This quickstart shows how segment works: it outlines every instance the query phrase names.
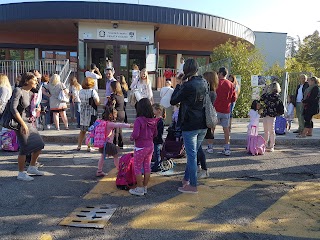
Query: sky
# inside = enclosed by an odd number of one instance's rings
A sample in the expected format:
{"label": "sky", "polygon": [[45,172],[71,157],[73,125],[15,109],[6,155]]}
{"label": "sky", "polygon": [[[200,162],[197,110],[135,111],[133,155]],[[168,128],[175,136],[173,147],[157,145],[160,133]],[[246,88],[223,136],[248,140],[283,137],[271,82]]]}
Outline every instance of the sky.
{"label": "sky", "polygon": [[[222,17],[239,23],[249,28],[254,31],[273,32],[277,32],[288,33],[288,35],[297,38],[298,35],[301,40],[312,33],[316,30],[320,31],[320,16],[319,12],[320,6],[320,0],[242,0],[157,0],[88,0],[86,1],[101,2],[115,2],[160,6],[190,10],[209,14]],[[0,0],[1,4],[21,2],[48,1],[54,1],[52,0]],[[74,1],[72,0],[64,0],[67,1]]]}

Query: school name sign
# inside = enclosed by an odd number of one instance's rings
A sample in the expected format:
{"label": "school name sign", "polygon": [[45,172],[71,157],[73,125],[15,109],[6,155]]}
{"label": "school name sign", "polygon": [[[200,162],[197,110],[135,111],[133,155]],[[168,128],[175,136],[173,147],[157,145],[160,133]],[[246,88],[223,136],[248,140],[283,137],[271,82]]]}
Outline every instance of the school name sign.
{"label": "school name sign", "polygon": [[97,38],[103,40],[107,40],[126,41],[136,41],[136,31],[134,30],[127,30],[109,29],[97,29]]}

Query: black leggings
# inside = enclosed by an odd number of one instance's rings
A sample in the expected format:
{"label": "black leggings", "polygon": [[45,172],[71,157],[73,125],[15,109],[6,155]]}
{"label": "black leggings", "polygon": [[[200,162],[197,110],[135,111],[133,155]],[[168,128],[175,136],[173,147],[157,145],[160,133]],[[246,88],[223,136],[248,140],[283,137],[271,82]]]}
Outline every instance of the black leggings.
{"label": "black leggings", "polygon": [[313,115],[309,114],[304,114],[304,127],[307,128],[313,128],[313,123],[312,119]]}

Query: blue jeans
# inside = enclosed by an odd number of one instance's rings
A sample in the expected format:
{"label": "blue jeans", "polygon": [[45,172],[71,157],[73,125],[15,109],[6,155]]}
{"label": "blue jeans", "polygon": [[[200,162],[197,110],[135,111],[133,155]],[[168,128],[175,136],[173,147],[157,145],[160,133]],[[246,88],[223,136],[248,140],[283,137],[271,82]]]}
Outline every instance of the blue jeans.
{"label": "blue jeans", "polygon": [[80,127],[80,104],[82,103],[78,102],[75,102],[74,105],[74,110],[77,122],[77,127]]}
{"label": "blue jeans", "polygon": [[201,165],[202,170],[207,170],[206,161],[206,157],[204,152],[202,148],[202,145],[200,145],[200,146],[197,153],[197,164],[200,165]]}
{"label": "blue jeans", "polygon": [[161,160],[160,151],[161,153],[161,148],[162,144],[154,144],[153,159],[155,168],[158,168]]}
{"label": "blue jeans", "polygon": [[197,185],[197,154],[199,147],[200,147],[205,136],[207,131],[207,129],[197,129],[199,130],[187,131],[182,131],[182,135],[184,143],[187,156],[187,163],[185,171],[184,180],[189,181],[191,186],[196,187]]}

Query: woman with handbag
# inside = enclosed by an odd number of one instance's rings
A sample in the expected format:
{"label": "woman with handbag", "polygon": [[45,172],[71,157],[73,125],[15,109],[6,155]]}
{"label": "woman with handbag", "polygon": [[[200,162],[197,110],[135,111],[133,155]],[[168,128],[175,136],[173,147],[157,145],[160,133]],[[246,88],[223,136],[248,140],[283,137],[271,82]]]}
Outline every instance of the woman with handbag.
{"label": "woman with handbag", "polygon": [[[81,150],[81,146],[89,127],[94,123],[97,118],[97,107],[100,103],[100,100],[97,92],[94,88],[95,84],[95,80],[93,78],[87,77],[83,80],[82,84],[82,88],[79,93],[80,103],[81,101],[80,108],[80,131],[78,139],[78,146],[76,150],[79,151]],[[86,151],[91,152],[91,148],[89,145]]]}
{"label": "woman with handbag", "polygon": [[[17,177],[18,180],[27,181],[31,181],[35,179],[27,174],[41,176],[45,174],[39,171],[36,166],[36,163],[41,151],[44,147],[44,143],[42,139],[37,130],[35,123],[35,119],[32,115],[31,110],[31,103],[33,94],[31,90],[37,87],[37,79],[34,74],[29,72],[23,74],[21,81],[18,87],[14,89],[12,97],[10,101],[10,110],[15,120],[18,122],[19,126],[17,130],[15,130],[17,137],[20,149],[18,157],[18,165],[19,173]],[[24,172],[26,157],[29,153],[32,155],[30,164],[26,172]]]}
{"label": "woman with handbag", "polygon": [[58,131],[60,130],[59,121],[59,114],[65,126],[65,130],[69,130],[68,123],[68,121],[66,113],[67,106],[67,102],[69,102],[68,91],[68,90],[65,85],[66,84],[61,83],[60,76],[57,74],[53,74],[53,75],[50,80],[48,86],[48,90],[50,93],[50,110],[53,114],[53,119],[55,126]]}

